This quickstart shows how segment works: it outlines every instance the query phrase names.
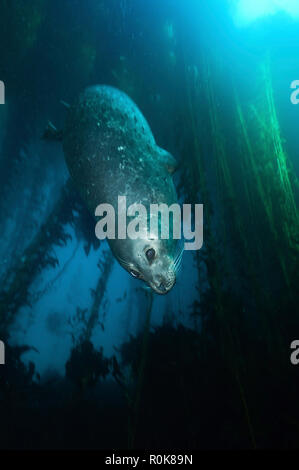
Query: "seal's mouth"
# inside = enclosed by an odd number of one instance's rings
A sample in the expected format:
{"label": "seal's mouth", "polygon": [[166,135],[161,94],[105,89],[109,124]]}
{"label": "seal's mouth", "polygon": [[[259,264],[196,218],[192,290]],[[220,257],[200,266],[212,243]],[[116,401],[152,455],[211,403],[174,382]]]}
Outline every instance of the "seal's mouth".
{"label": "seal's mouth", "polygon": [[167,282],[164,281],[158,284],[155,284],[153,283],[150,285],[154,292],[160,295],[164,295],[168,293],[173,287],[175,285],[176,279],[174,279],[176,278],[172,279]]}

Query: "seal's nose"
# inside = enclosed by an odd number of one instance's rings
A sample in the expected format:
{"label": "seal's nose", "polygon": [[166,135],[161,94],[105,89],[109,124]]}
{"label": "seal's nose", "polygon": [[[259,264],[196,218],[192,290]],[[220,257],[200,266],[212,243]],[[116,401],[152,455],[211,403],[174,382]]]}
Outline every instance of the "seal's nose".
{"label": "seal's nose", "polygon": [[167,294],[172,288],[175,283],[175,279],[171,280],[172,281],[167,282],[166,278],[165,280],[163,280],[158,283],[156,283],[155,287],[153,287],[155,291],[159,294]]}
{"label": "seal's nose", "polygon": [[164,283],[162,281],[158,287],[159,290],[163,293],[167,291],[167,289]]}
{"label": "seal's nose", "polygon": [[175,273],[171,272],[167,272],[166,274],[160,274],[156,275],[154,279],[149,284],[152,288],[157,294],[165,295],[166,294],[171,290],[174,285],[176,281],[176,278]]}

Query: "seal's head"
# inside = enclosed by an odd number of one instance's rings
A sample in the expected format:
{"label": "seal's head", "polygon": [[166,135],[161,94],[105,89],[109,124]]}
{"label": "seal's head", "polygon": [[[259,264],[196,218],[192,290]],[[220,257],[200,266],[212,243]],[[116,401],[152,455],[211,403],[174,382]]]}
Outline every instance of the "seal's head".
{"label": "seal's head", "polygon": [[170,291],[176,282],[176,273],[179,267],[182,256],[182,250],[177,248],[177,244],[173,241],[157,239],[137,239],[135,240],[126,240],[121,251],[115,254],[119,262],[133,277],[144,281],[158,294],[164,295]]}

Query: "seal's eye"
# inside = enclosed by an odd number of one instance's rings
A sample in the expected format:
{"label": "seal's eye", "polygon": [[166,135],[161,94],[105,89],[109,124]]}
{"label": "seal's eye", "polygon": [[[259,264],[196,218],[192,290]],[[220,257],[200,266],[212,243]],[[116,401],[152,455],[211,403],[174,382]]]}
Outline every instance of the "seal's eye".
{"label": "seal's eye", "polygon": [[146,256],[148,260],[148,261],[152,261],[154,259],[155,255],[155,250],[152,248],[148,249],[146,252]]}
{"label": "seal's eye", "polygon": [[135,278],[139,278],[140,274],[136,271],[132,269],[131,271],[130,269],[130,274]]}

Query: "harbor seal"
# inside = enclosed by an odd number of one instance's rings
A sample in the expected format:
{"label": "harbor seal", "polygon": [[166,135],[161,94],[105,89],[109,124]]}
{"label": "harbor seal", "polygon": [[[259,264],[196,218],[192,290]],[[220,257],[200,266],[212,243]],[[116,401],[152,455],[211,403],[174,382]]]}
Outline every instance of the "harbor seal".
{"label": "harbor seal", "polygon": [[[52,127],[52,137],[62,141],[65,158],[71,177],[93,217],[96,207],[102,203],[108,203],[117,208],[118,196],[125,196],[128,204],[142,204],[147,208],[152,204],[170,204],[177,203],[177,196],[172,177],[177,165],[173,156],[168,152],[157,145],[148,123],[134,102],[123,92],[110,86],[96,85],[85,89],[68,109],[65,126],[62,133],[54,132]],[[140,239],[109,239],[108,242],[114,255],[122,267],[134,277],[143,280],[158,294],[167,294],[176,282],[176,273],[182,254],[179,242],[170,237],[169,239],[153,239],[149,237]]]}

